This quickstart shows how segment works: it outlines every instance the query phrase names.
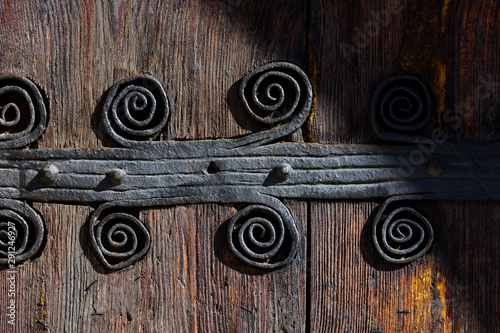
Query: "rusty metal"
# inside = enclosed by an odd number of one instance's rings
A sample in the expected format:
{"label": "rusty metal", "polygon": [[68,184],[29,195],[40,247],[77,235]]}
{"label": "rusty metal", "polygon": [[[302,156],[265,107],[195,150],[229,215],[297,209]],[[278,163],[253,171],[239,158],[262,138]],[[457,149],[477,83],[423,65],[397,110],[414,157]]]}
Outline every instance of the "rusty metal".
{"label": "rusty metal", "polygon": [[305,73],[291,63],[278,62],[263,66],[253,71],[244,77],[240,86],[239,94],[244,106],[250,116],[261,123],[273,125],[288,121],[299,116],[299,119],[306,116],[309,111],[312,94],[311,86]]}
{"label": "rusty metal", "polygon": [[126,177],[126,173],[125,171],[121,169],[115,168],[109,173],[110,182],[115,185],[119,185],[124,183]]}
{"label": "rusty metal", "polygon": [[293,169],[290,164],[286,163],[281,164],[283,165],[278,166],[275,170],[277,177],[282,180],[285,180],[289,179],[293,171]]}
{"label": "rusty metal", "polygon": [[[431,150],[422,151],[419,145],[330,145],[278,142],[299,129],[305,121],[312,103],[312,89],[306,75],[297,67],[288,63],[271,63],[252,72],[242,80],[240,92],[244,107],[253,118],[263,124],[263,131],[232,139],[153,142],[167,120],[170,108],[165,92],[156,80],[148,76],[136,76],[121,81],[111,88],[103,107],[102,126],[112,139],[126,148],[107,148],[96,150],[0,150],[0,197],[11,200],[34,202],[75,203],[83,205],[99,205],[89,218],[91,244],[98,259],[109,269],[121,269],[142,259],[150,249],[151,239],[147,225],[138,219],[137,211],[141,208],[201,203],[241,204],[243,208],[230,219],[227,235],[228,246],[239,259],[258,268],[276,269],[288,265],[296,255],[301,238],[283,199],[320,200],[387,200],[373,221],[373,238],[375,247],[384,259],[396,263],[405,263],[418,257],[428,249],[432,240],[432,228],[426,219],[409,205],[410,200],[500,200],[500,144],[450,144],[434,142]],[[382,138],[407,142],[411,136],[419,137],[429,117],[432,100],[421,80],[400,76],[384,83],[375,94],[372,112],[375,129]],[[423,230],[425,238],[418,246],[408,245],[405,254],[398,242],[406,246],[409,229],[416,235]],[[405,113],[413,110],[405,100],[415,95],[415,100],[422,104],[416,116]],[[396,97],[397,90],[403,91],[403,98]],[[403,107],[402,115],[393,109]],[[394,123],[388,118],[396,115]]]}
{"label": "rusty metal", "polygon": [[[419,165],[403,158],[420,151],[415,146],[367,145],[335,145],[280,143],[255,147],[234,148],[231,140],[209,140],[148,143],[137,149],[125,148],[90,150],[63,150],[56,149],[9,151],[0,151],[0,169],[3,173],[0,179],[0,197],[32,202],[49,202],[76,203],[88,205],[120,200],[151,200],[153,205],[156,198],[197,197],[201,193],[223,193],[232,191],[263,194],[283,199],[382,199],[393,196],[424,193],[433,193],[436,199],[449,200],[500,200],[500,144],[462,144],[437,146],[432,154],[422,156]],[[39,173],[48,164],[54,165],[60,172],[53,183],[47,184],[40,180]],[[439,178],[428,171],[428,164],[435,159],[445,161],[447,166]],[[109,172],[116,168],[126,171],[126,181],[116,186],[108,178]],[[275,168],[285,162],[294,168],[288,179],[282,180],[275,176]],[[211,165],[217,167],[207,172]],[[271,177],[277,181],[268,181]]]}
{"label": "rusty metal", "polygon": [[54,183],[57,178],[59,171],[56,166],[55,166],[51,164],[47,164],[40,172],[40,177],[42,181],[48,184]]}
{"label": "rusty metal", "polygon": [[239,94],[244,107],[250,116],[265,126],[274,126],[269,129],[233,140],[228,148],[235,147],[264,145],[297,131],[305,121],[310,110],[313,96],[312,87],[307,76],[300,68],[293,64],[285,62],[274,62],[256,69],[244,77],[240,85]]}
{"label": "rusty metal", "polygon": [[115,212],[100,216],[101,219],[92,222],[90,230],[91,242],[97,256],[103,265],[108,269],[115,270],[126,267],[140,259],[149,251],[151,240],[150,232],[142,222],[136,217],[130,214],[121,212]]}

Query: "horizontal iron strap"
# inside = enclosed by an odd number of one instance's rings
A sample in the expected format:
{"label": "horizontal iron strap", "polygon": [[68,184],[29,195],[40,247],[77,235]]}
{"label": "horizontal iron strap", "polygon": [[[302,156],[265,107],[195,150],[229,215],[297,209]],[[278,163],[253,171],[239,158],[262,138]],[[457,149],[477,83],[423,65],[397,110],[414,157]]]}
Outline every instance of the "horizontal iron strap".
{"label": "horizontal iron strap", "polygon": [[[432,147],[348,145],[331,146],[312,144],[277,144],[254,148],[226,149],[223,140],[211,141],[171,142],[149,144],[142,149],[67,150],[60,149],[8,151],[0,152],[0,196],[6,198],[48,202],[79,202],[83,204],[130,199],[168,198],[196,195],[201,192],[244,188],[249,191],[259,192],[281,198],[324,199],[359,199],[382,198],[397,195],[424,193],[434,193],[436,198],[451,199],[500,199],[500,150],[498,144],[438,146]],[[49,164],[56,167],[59,173],[52,182],[43,182],[39,180],[40,170]],[[109,182],[109,172],[116,168],[124,170],[127,175],[120,183]],[[280,178],[276,169],[285,163],[291,165],[292,171],[286,178]],[[430,161],[437,161],[442,170],[431,170]]]}
{"label": "horizontal iron strap", "polygon": [[230,142],[223,139],[216,140],[184,141],[148,142],[134,148],[93,148],[71,149],[40,149],[18,150],[6,150],[0,151],[0,160],[14,161],[45,160],[69,159],[82,160],[106,160],[110,161],[131,160],[162,160],[243,156],[290,157],[315,157],[367,155],[409,155],[413,153],[422,153],[426,155],[433,153],[451,157],[477,156],[495,157],[500,161],[500,143],[480,144],[436,144],[431,146],[405,145],[369,145],[359,144],[333,145],[294,143],[280,143],[249,148],[245,147],[231,148]]}
{"label": "horizontal iron strap", "polygon": [[[88,204],[119,200],[143,200],[161,198],[183,198],[196,197],[200,194],[234,191],[242,191],[265,194],[275,197],[290,199],[310,199],[314,200],[329,199],[354,199],[358,200],[387,198],[393,196],[426,194],[421,198],[427,198],[449,200],[500,200],[499,182],[487,180],[485,186],[478,181],[470,179],[464,179],[459,182],[452,182],[446,179],[412,182],[386,182],[378,184],[359,184],[320,186],[316,185],[282,186],[267,187],[238,185],[181,187],[174,189],[133,190],[124,192],[109,191],[55,189],[42,189],[35,191],[21,191],[11,188],[2,189],[1,195],[28,201]],[[207,202],[198,199],[190,202]],[[418,199],[415,195],[414,199]]]}

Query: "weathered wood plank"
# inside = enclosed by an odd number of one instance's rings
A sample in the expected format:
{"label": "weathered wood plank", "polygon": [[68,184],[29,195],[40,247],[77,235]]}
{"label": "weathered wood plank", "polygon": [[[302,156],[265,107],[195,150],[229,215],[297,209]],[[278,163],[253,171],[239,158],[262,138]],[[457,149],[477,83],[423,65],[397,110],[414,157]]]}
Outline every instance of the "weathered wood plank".
{"label": "weathered wood plank", "polygon": [[[310,64],[317,91],[316,109],[311,129],[312,138],[320,142],[378,142],[370,123],[370,101],[377,84],[384,79],[397,74],[412,74],[420,78],[428,85],[434,96],[435,111],[426,130],[429,135],[439,127],[448,142],[464,141],[486,142],[499,139],[500,73],[498,44],[500,27],[498,1],[414,1],[336,2],[318,0],[312,2]],[[461,203],[421,203],[417,205],[434,226],[435,242],[429,253],[416,262],[396,270],[379,259],[367,235],[366,224],[376,203],[345,202],[341,203],[311,203],[310,231],[311,264],[310,285],[310,327],[312,331],[395,332],[489,332],[498,330],[500,299],[498,295],[500,275],[496,267],[499,239],[494,235],[500,214],[496,204],[467,202]]]}
{"label": "weathered wood plank", "polygon": [[[0,328],[5,332],[79,331],[82,324],[81,317],[93,312],[91,300],[86,289],[94,273],[89,260],[84,254],[83,247],[88,253],[87,240],[82,238],[83,223],[92,210],[88,207],[72,207],[57,205],[36,205],[36,208],[44,217],[48,237],[42,253],[39,258],[25,263],[15,268],[16,280],[15,312],[16,316],[15,325],[10,325],[4,312],[5,308],[3,304],[0,319]],[[0,271],[1,291],[5,290],[9,269]],[[9,299],[6,294],[2,293],[0,299],[4,302]]]}
{"label": "weathered wood plank", "polygon": [[336,2],[317,0],[312,5],[310,64],[311,77],[318,93],[314,119],[311,123],[312,138],[320,142],[350,142],[365,143],[378,141],[369,123],[370,102],[378,83],[389,77],[400,74],[409,74],[422,78],[434,95],[434,112],[427,130],[430,135],[437,128],[441,128],[445,138],[451,141],[471,140],[485,142],[499,139],[500,72],[498,40],[500,36],[500,4],[496,1],[488,0],[463,2],[410,0],[382,0],[366,4],[362,2]]}
{"label": "weathered wood plank", "polygon": [[[178,305],[173,307],[152,306],[140,314],[139,322],[147,323],[148,316],[160,308],[171,323],[178,323],[179,327],[186,327],[186,331],[214,332],[219,331],[236,332],[303,331],[305,323],[306,291],[304,258],[307,211],[305,203],[291,203],[289,205],[298,224],[299,232],[303,237],[298,261],[284,271],[263,274],[250,270],[228,255],[224,233],[218,230],[220,223],[229,217],[232,209],[209,205],[197,207],[190,206],[176,209],[170,221],[177,221],[176,225],[166,223],[158,224],[156,232],[162,237],[169,235],[161,248],[157,248],[160,259],[154,258],[152,272],[159,271],[168,265],[173,268],[165,270],[161,276],[172,276],[164,286],[165,298]],[[164,210],[155,210],[150,213],[160,218]],[[162,262],[162,252],[166,254],[167,261]],[[152,293],[148,297],[154,300],[158,297]],[[206,219],[207,223],[192,223]],[[175,300],[181,295],[181,299]]]}
{"label": "weathered wood plank", "polygon": [[[363,1],[348,1],[336,2],[325,0],[313,0],[312,5],[309,56],[309,69],[313,85],[317,91],[316,109],[310,124],[311,139],[324,143],[340,142],[345,143],[370,143],[378,141],[368,120],[370,116],[369,109],[372,93],[379,81],[396,70],[396,61],[402,37],[398,32],[403,29],[404,19],[402,13],[403,6],[400,1],[384,0],[367,2]],[[377,24],[377,19],[372,17],[372,12],[376,14],[387,11],[387,28],[374,29],[370,38],[365,30]]]}
{"label": "weathered wood plank", "polygon": [[[142,213],[142,220],[148,221],[153,241],[151,251],[144,260],[128,269],[106,274],[90,250],[88,243],[87,225],[82,225],[82,218],[90,213],[89,207],[72,207],[74,214],[68,215],[68,206],[43,204],[37,205],[43,215],[47,217],[48,238],[44,253],[34,262],[30,262],[17,268],[17,332],[50,330],[57,332],[92,331],[96,329],[113,332],[190,331],[213,332],[247,331],[256,332],[281,331],[297,332],[304,330],[306,309],[306,267],[305,263],[307,204],[291,201],[288,205],[297,223],[301,239],[299,259],[286,269],[269,273],[250,269],[228,253],[225,235],[225,223],[235,208],[215,205],[203,205],[151,210]],[[6,300],[6,284],[2,282],[1,297]],[[10,328],[2,315],[2,327]],[[6,270],[0,272],[4,282]]]}
{"label": "weathered wood plank", "polygon": [[305,21],[305,5],[289,1],[277,3],[246,1],[177,1],[62,2],[54,1],[14,5],[7,2],[0,4],[0,15],[5,24],[0,27],[1,44],[0,53],[2,60],[0,72],[12,72],[30,77],[46,92],[50,105],[51,113],[48,129],[39,147],[55,148],[101,146],[93,130],[98,131],[97,124],[90,126],[89,122],[103,94],[114,82],[134,74],[147,73],[157,78],[164,86],[174,108],[165,137],[180,139],[188,138],[229,137],[247,133],[250,126],[255,126],[238,107],[232,85],[252,69],[270,61],[285,59],[305,68]]}
{"label": "weathered wood plank", "polygon": [[[113,83],[130,75],[144,73],[154,76],[163,84],[173,107],[170,122],[162,137],[170,139],[190,139],[230,137],[247,133],[257,128],[237,102],[235,83],[252,69],[270,61],[288,60],[304,68],[306,64],[306,4],[293,1],[123,1],[52,1],[15,3],[7,1],[0,3],[0,72],[11,72],[29,77],[46,93],[50,107],[48,130],[37,146],[41,148],[82,148],[104,146],[95,113],[102,96]],[[138,331],[269,331],[286,329],[299,332],[305,324],[305,265],[297,266],[284,273],[245,275],[219,261],[214,254],[213,238],[217,227],[228,215],[232,209],[215,206],[177,208],[146,212],[153,234],[153,250],[146,261],[124,272],[105,274],[87,258],[90,245],[80,233],[83,223],[90,213],[90,208],[58,205],[36,205],[45,217],[48,231],[47,245],[41,257],[18,268],[17,327],[12,331],[5,320],[3,304],[0,313],[0,332],[49,331],[53,332]],[[304,204],[292,204],[297,221],[305,221]],[[7,270],[0,272],[0,298],[5,299]],[[167,237],[168,228],[176,228]],[[199,217],[208,223],[200,225]]]}
{"label": "weathered wood plank", "polygon": [[430,251],[425,256],[406,266],[398,266],[386,263],[376,253],[369,237],[370,229],[369,218],[377,203],[311,203],[311,232],[310,236],[311,290],[310,328],[314,332],[343,332],[347,330],[354,332],[496,332],[500,327],[500,298],[497,291],[500,287],[500,271],[497,264],[500,247],[498,236],[498,227],[500,219],[500,208],[493,204],[428,202],[415,205],[434,225],[435,241]]}

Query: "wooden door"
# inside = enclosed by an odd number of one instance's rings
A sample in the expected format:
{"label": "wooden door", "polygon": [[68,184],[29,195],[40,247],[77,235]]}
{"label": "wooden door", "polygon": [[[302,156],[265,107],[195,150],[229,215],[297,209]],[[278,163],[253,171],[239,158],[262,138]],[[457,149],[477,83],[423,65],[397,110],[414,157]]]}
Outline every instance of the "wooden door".
{"label": "wooden door", "polygon": [[[89,150],[98,154],[106,147],[119,148],[103,132],[99,119],[112,85],[138,73],[155,77],[164,89],[170,105],[170,119],[157,141],[183,141],[240,137],[262,129],[248,116],[237,95],[242,78],[257,67],[276,61],[290,62],[305,71],[314,93],[311,110],[299,132],[281,141],[338,147],[378,146],[394,144],[377,136],[370,115],[373,94],[382,81],[398,75],[412,75],[426,84],[432,96],[433,113],[421,135],[430,135],[440,128],[448,144],[491,143],[500,139],[500,14],[500,3],[495,0],[479,0],[275,1],[225,0],[161,1],[5,1],[0,2],[0,73],[12,73],[31,79],[45,97],[49,117],[44,135],[23,150]],[[224,230],[230,219],[241,206],[239,202],[171,205],[140,209],[137,216],[146,223],[151,236],[151,248],[143,259],[124,269],[108,270],[101,263],[90,246],[89,219],[98,204],[40,198],[26,203],[44,219],[45,235],[39,253],[15,268],[15,297],[11,297],[10,268],[0,270],[1,332],[372,332],[500,332],[499,203],[495,194],[488,200],[429,200],[412,202],[412,206],[428,219],[434,229],[434,243],[425,255],[405,265],[390,264],[378,255],[370,235],[372,217],[385,198],[360,198],[338,200],[301,197],[284,200],[298,230],[297,251],[290,265],[272,270],[250,267],[229,251]],[[15,304],[14,325],[8,307],[12,298]],[[490,174],[486,180],[494,182],[498,175]],[[499,153],[491,145],[493,160]],[[412,143],[395,143],[405,148]],[[10,199],[7,190],[2,198]]]}

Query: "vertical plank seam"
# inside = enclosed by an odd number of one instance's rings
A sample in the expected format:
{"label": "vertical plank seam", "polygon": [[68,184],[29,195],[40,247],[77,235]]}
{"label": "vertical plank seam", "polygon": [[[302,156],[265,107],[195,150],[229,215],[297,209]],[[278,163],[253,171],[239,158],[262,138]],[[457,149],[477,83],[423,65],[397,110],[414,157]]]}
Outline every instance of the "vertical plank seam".
{"label": "vertical plank seam", "polygon": [[307,0],[306,7],[306,49],[307,73],[312,86],[313,94],[313,98],[311,108],[305,122],[302,126],[303,138],[304,142],[318,142],[313,133],[313,122],[316,115],[318,86],[318,71],[316,59],[314,52],[312,34],[313,36],[312,17],[312,0]]}
{"label": "vertical plank seam", "polygon": [[[306,242],[306,292],[305,294],[306,300],[305,332],[311,332],[311,269],[312,271],[311,262],[311,209],[311,201],[307,200]],[[309,75],[314,77],[316,69],[312,60],[312,42],[312,0],[307,0],[306,7],[306,27],[307,31],[306,38],[306,55],[308,63],[308,69]],[[304,128],[304,137],[305,141],[313,141],[312,132],[312,122],[313,116],[310,115],[305,127]],[[316,85],[313,88],[313,94],[316,95]]]}
{"label": "vertical plank seam", "polygon": [[311,202],[307,200],[306,237],[306,296],[306,308],[305,329],[306,333],[311,331],[311,269],[311,216],[312,218],[311,211]]}

